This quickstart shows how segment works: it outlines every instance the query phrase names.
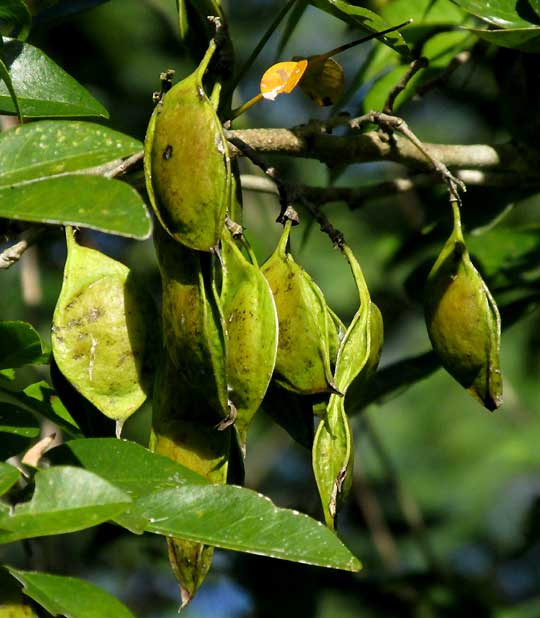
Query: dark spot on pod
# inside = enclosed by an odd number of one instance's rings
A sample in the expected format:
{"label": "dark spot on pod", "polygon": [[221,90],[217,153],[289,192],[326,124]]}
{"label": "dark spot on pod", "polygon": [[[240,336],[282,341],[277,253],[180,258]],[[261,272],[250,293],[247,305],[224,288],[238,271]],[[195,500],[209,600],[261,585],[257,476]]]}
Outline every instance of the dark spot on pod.
{"label": "dark spot on pod", "polygon": [[173,151],[173,149],[172,145],[167,145],[163,153],[163,158],[164,160],[168,160],[171,159]]}
{"label": "dark spot on pod", "polygon": [[324,106],[328,106],[332,105],[333,102],[331,98],[327,96],[322,99],[322,101]]}

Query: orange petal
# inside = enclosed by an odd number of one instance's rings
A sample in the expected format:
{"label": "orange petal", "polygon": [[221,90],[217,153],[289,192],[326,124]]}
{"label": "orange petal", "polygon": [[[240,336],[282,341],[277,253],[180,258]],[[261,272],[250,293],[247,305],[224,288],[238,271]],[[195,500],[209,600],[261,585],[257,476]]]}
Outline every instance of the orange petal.
{"label": "orange petal", "polygon": [[307,59],[302,59],[298,61],[292,61],[280,62],[271,66],[264,74],[260,83],[260,90],[263,97],[267,99],[274,100],[279,94],[286,93],[290,93],[297,85],[305,71],[308,64]]}

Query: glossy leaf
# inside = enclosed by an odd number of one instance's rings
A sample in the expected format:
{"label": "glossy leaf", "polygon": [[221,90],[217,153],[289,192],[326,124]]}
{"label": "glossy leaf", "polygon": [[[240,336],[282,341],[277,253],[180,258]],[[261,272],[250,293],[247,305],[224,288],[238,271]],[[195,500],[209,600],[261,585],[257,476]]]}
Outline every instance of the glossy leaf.
{"label": "glossy leaf", "polygon": [[[516,0],[491,0],[487,2],[484,0],[454,0],[461,8],[470,13],[499,28],[509,28],[513,29],[526,28],[540,25],[540,16],[525,2],[520,2],[516,3]],[[517,6],[519,4],[520,9],[518,13]]]}
{"label": "glossy leaf", "polygon": [[44,380],[30,385],[24,389],[21,393],[16,393],[16,401],[21,405],[37,412],[57,425],[70,436],[79,435],[80,431],[77,424],[62,403],[54,390]]}
{"label": "glossy leaf", "polygon": [[162,455],[156,454],[134,442],[112,438],[89,438],[70,441],[50,451],[47,456],[54,465],[63,465],[80,466],[93,473],[125,492],[133,499],[139,498],[153,492],[189,484],[206,484],[204,477]]}
{"label": "glossy leaf", "polygon": [[12,29],[3,32],[8,35],[16,35],[18,39],[26,40],[31,26],[31,16],[27,6],[23,0],[4,0],[0,6],[0,25],[3,31],[8,25]]}
{"label": "glossy leaf", "polygon": [[540,27],[530,27],[519,29],[507,29],[493,30],[471,29],[472,32],[482,39],[498,46],[517,50],[530,53],[540,53]]}
{"label": "glossy leaf", "polygon": [[0,405],[0,459],[6,459],[27,449],[35,439],[39,437],[41,429],[38,421],[33,414],[14,405],[4,403]]}
{"label": "glossy leaf", "polygon": [[3,81],[8,91],[14,106],[19,122],[23,122],[23,117],[17,95],[14,88],[9,70],[5,63],[3,59],[0,54],[0,83]]}
{"label": "glossy leaf", "polygon": [[[3,58],[9,69],[14,89],[17,95],[23,116],[28,118],[43,117],[83,117],[87,116],[108,118],[108,111],[83,87],[40,50],[34,46],[15,40],[6,40],[3,49]],[[16,113],[11,96],[5,84],[0,82],[0,113]]]}
{"label": "glossy leaf", "polygon": [[94,123],[79,121],[46,120],[16,127],[0,134],[0,188],[19,185],[19,183],[44,179],[48,177],[95,167],[126,157],[142,150],[142,144],[129,136]]}
{"label": "glossy leaf", "polygon": [[25,538],[73,532],[97,525],[112,518],[128,507],[131,502],[129,495],[92,473],[78,468],[66,466],[58,466],[38,471],[35,477],[36,486],[32,499],[28,502],[18,505],[13,512],[7,515],[0,515],[0,543],[6,543]]}
{"label": "glossy leaf", "polygon": [[292,92],[301,79],[307,67],[308,63],[307,59],[301,59],[297,61],[280,62],[269,67],[262,76],[260,83],[260,92],[265,99],[274,101],[278,95]]}
{"label": "glossy leaf", "polygon": [[[323,10],[356,27],[360,27],[370,32],[375,32],[385,30],[391,25],[378,15],[372,11],[363,7],[353,5],[344,0],[311,0],[311,4],[322,10]],[[410,56],[410,51],[401,33],[396,31],[382,36],[379,40],[407,58]]]}
{"label": "glossy leaf", "polygon": [[15,467],[10,465],[6,463],[0,462],[0,495],[2,495],[8,491],[17,481],[19,477],[20,473]]}
{"label": "glossy leaf", "polygon": [[[54,465],[72,465],[79,466],[99,476],[128,494],[134,500],[145,496],[150,493],[187,484],[207,484],[206,479],[188,468],[173,461],[169,458],[152,452],[135,443],[113,438],[91,438],[71,441],[50,451],[47,456]],[[141,533],[146,527],[146,520],[134,513],[133,509],[129,508],[115,517],[115,521],[135,533]]]}
{"label": "glossy leaf", "polygon": [[21,321],[0,321],[0,369],[9,368],[15,368],[34,363],[39,364],[46,362],[46,358],[43,353],[43,347],[41,339],[36,330],[28,323]]}
{"label": "glossy leaf", "polygon": [[23,592],[43,607],[51,614],[55,616],[60,615],[69,618],[102,618],[106,617],[123,618],[134,618],[132,613],[117,599],[95,585],[76,578],[7,568],[13,577],[23,584]]}
{"label": "glossy leaf", "polygon": [[144,203],[137,191],[123,182],[100,177],[73,175],[67,175],[14,186],[13,190],[8,187],[0,188],[0,217],[42,223],[81,226],[113,234],[141,239],[147,238],[151,232],[151,219]]}
{"label": "glossy leaf", "polygon": [[154,493],[138,501],[133,510],[148,520],[146,531],[180,537],[218,547],[333,568],[357,572],[361,567],[359,562],[332,532],[316,521],[303,514],[291,510],[278,508],[266,497],[249,490],[234,486],[208,485],[192,485]]}

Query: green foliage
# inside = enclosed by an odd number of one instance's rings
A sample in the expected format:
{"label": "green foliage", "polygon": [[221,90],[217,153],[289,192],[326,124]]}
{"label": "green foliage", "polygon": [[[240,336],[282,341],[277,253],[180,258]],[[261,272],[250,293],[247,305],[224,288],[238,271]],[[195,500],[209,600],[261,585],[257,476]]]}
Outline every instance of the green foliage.
{"label": "green foliage", "polygon": [[[202,587],[187,615],[196,616],[213,585],[234,576],[256,615],[454,617],[470,613],[491,618],[537,614],[537,574],[531,561],[538,549],[538,427],[531,411],[538,408],[538,197],[538,62],[540,23],[538,2],[446,0],[308,0],[242,3],[213,0],[162,0],[134,5],[90,0],[8,0],[0,5],[0,113],[13,116],[0,133],[0,256],[4,314],[0,323],[0,562],[0,616],[61,615],[72,618],[148,616],[175,614],[179,599],[160,602],[160,590],[170,586],[164,539],[184,607]],[[316,36],[329,49],[411,19],[412,23],[344,56],[347,91],[327,115],[293,94],[233,122],[259,131],[238,133],[230,123],[232,96],[241,98],[256,70],[272,63],[266,45],[277,32],[277,49],[306,49]],[[247,187],[260,185],[240,160],[239,152],[277,182],[276,214]],[[353,122],[339,110],[401,113],[416,135],[373,114]],[[462,392],[468,388],[487,409],[501,405],[501,370],[506,392],[501,411],[490,417]],[[331,161],[323,148],[332,148],[337,163],[325,170],[287,155]],[[36,267],[45,296],[31,301],[29,277]],[[509,567],[536,583],[513,592]],[[328,207],[322,193],[333,190],[352,210]],[[126,583],[131,572],[143,582],[138,598]],[[291,131],[266,131],[277,122],[290,129],[293,117],[305,124]],[[341,154],[372,163],[344,169]],[[210,569],[214,548],[231,551]],[[444,164],[470,184],[465,194]],[[23,254],[36,243],[37,267]],[[125,11],[120,22],[107,20],[112,10]],[[158,317],[146,287],[162,309]],[[110,127],[80,119],[109,120]],[[70,226],[81,228],[76,242]]]}

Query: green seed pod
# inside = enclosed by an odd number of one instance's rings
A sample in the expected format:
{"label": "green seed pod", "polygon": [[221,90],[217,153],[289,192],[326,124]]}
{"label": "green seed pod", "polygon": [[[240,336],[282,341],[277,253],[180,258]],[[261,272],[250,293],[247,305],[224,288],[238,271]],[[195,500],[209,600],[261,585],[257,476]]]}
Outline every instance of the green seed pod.
{"label": "green seed pod", "polygon": [[287,221],[277,248],[261,268],[273,292],[279,320],[279,338],[275,372],[275,379],[286,388],[299,393],[310,394],[335,390],[332,375],[330,361],[329,324],[331,320],[323,293],[307,273],[295,261],[288,249],[291,222]]}
{"label": "green seed pod", "polygon": [[348,419],[345,410],[345,396],[353,381],[366,382],[376,369],[381,353],[383,332],[381,313],[372,301],[361,269],[349,246],[344,245],[343,250],[351,268],[357,287],[360,299],[360,306],[343,337],[338,351],[334,374],[336,386],[343,395],[331,394],[324,417],[318,426],[313,445],[312,456],[313,468],[320,496],[326,523],[330,528],[335,529],[335,517],[350,488],[353,462],[353,451],[352,436]]}
{"label": "green seed pod", "polygon": [[52,351],[59,370],[74,387],[106,416],[116,421],[118,435],[125,420],[142,405],[152,384],[153,343],[156,320],[152,303],[132,278],[127,267],[95,250],[78,246],[72,231],[68,226],[66,233],[68,252],[62,289],[54,312],[52,332]]}
{"label": "green seed pod", "polygon": [[484,281],[472,263],[465,246],[459,219],[459,211],[456,206],[454,210],[455,216],[454,230],[437,259],[428,277],[425,290],[425,316],[428,333],[434,349],[446,370],[466,389],[489,410],[494,410],[502,404],[502,381],[499,358],[500,344],[500,316],[495,302]]}
{"label": "green seed pod", "polygon": [[257,265],[249,262],[244,256],[230,235],[226,232],[222,244],[223,270],[221,300],[228,338],[227,376],[229,389],[229,396],[236,410],[235,424],[244,448],[248,426],[260,406],[273,374],[277,354],[278,336],[278,320],[274,299],[269,284]]}
{"label": "green seed pod", "polygon": [[147,189],[152,206],[159,221],[172,237],[190,248],[202,251],[210,251],[217,247],[222,233],[226,212],[230,199],[231,166],[226,139],[215,109],[203,88],[202,79],[215,49],[213,40],[204,58],[194,73],[171,88],[156,107],[150,121],[145,141],[145,173]]}
{"label": "green seed pod", "polygon": [[352,433],[349,421],[344,408],[344,397],[332,393],[324,417],[319,424],[314,438],[312,453],[313,467],[326,524],[330,529],[335,529],[335,518],[350,489],[352,479],[353,451]]}
{"label": "green seed pod", "polygon": [[177,380],[181,380],[191,391],[190,399],[192,406],[185,414],[191,419],[197,416],[209,423],[215,423],[229,416],[228,391],[226,372],[227,366],[227,349],[223,317],[211,282],[211,256],[191,250],[176,242],[157,225],[154,238],[162,280],[162,307],[163,343],[177,372]]}
{"label": "green seed pod", "polygon": [[[195,412],[189,386],[178,379],[178,372],[166,354],[156,377],[153,406],[151,449],[197,472],[213,483],[223,483],[227,481],[231,443],[231,439],[235,437],[230,426],[222,432],[214,426],[195,420],[191,420],[192,416],[205,418],[211,415],[211,410],[206,413]],[[189,603],[204,580],[211,566],[213,553],[213,547],[179,538],[169,538],[168,543],[169,557],[173,571],[179,582],[183,608]]]}

